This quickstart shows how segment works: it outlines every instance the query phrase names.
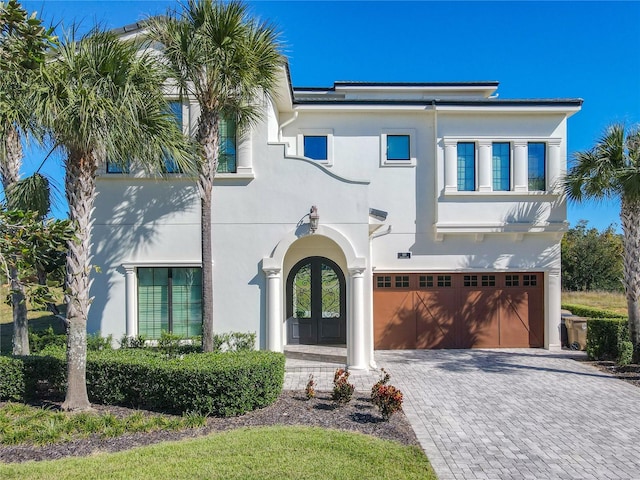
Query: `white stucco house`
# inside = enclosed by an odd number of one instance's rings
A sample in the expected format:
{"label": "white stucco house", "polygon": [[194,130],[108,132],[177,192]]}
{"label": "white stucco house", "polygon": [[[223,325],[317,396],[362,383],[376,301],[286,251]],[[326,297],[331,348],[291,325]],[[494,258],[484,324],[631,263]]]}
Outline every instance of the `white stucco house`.
{"label": "white stucco house", "polygon": [[[498,82],[422,83],[338,82],[327,88],[294,88],[287,68],[282,70],[277,98],[265,99],[263,119],[242,137],[237,137],[232,124],[223,129],[223,163],[215,181],[213,205],[214,331],[257,332],[258,348],[280,351],[288,344],[346,344],[350,368],[372,368],[374,349],[504,347],[560,348],[560,239],[567,228],[566,207],[558,183],[567,163],[567,119],[581,109],[581,99],[518,100],[497,98]],[[188,336],[200,334],[200,205],[195,179],[177,172],[162,179],[147,176],[133,165],[126,172],[107,164],[98,173],[93,245],[94,262],[102,271],[94,276],[88,329],[119,338],[124,334],[157,337],[163,329]],[[175,103],[174,110],[186,133],[195,131],[198,113],[197,103]]]}

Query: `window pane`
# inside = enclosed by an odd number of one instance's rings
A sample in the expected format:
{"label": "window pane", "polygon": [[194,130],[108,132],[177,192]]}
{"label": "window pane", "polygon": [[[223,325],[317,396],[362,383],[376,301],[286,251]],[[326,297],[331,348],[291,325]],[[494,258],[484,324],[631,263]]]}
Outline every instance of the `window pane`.
{"label": "window pane", "polygon": [[106,173],[129,173],[130,169],[130,165],[127,161],[126,165],[122,165],[107,161],[106,169]]}
{"label": "window pane", "polygon": [[545,167],[545,155],[546,145],[543,143],[528,143],[528,187],[529,191],[542,191],[546,190]]}
{"label": "window pane", "polygon": [[[183,122],[182,107],[182,103],[178,101],[169,101],[169,111],[174,117],[177,124],[182,131]],[[176,162],[172,158],[167,155],[165,158],[165,173],[180,173],[180,169]]]}
{"label": "window pane", "polygon": [[219,136],[220,142],[219,161],[217,171],[219,173],[235,173],[237,166],[236,137],[236,123],[232,120],[221,119],[219,126]]}
{"label": "window pane", "polygon": [[387,160],[410,160],[410,139],[409,135],[387,135]]}
{"label": "window pane", "polygon": [[322,293],[322,318],[336,318],[340,317],[340,299],[341,295],[340,288],[340,282],[338,276],[332,267],[323,263],[321,264],[322,280]]}
{"label": "window pane", "polygon": [[151,339],[158,339],[162,330],[168,330],[169,310],[169,270],[166,268],[138,268],[138,310],[139,334]]}
{"label": "window pane", "polygon": [[457,150],[458,190],[461,191],[475,191],[475,143],[458,143]]}
{"label": "window pane", "polygon": [[493,191],[508,191],[510,188],[510,143],[493,143],[493,163],[492,167],[493,177]]}
{"label": "window pane", "polygon": [[172,329],[172,333],[186,337],[201,335],[202,313],[201,294],[202,296],[201,271],[199,268],[172,268],[172,294],[171,299]]}
{"label": "window pane", "polygon": [[304,156],[316,160],[328,160],[327,151],[327,136],[304,136]]}
{"label": "window pane", "polygon": [[293,304],[293,315],[297,318],[311,318],[311,264],[310,263],[301,267],[296,274],[293,281],[293,296],[292,300]]}

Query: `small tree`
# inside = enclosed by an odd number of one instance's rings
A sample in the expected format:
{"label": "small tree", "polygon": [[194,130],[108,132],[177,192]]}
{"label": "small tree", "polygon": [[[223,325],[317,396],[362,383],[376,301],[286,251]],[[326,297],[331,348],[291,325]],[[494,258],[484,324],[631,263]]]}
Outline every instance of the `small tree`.
{"label": "small tree", "polygon": [[[0,177],[9,209],[21,208],[12,200],[12,193],[18,181],[23,158],[22,139],[24,135],[39,137],[41,133],[39,122],[32,107],[32,96],[41,86],[40,68],[44,60],[46,52],[56,41],[56,37],[52,35],[52,28],[45,28],[35,14],[30,14],[15,0],[0,3]],[[17,355],[29,355],[27,314],[24,286],[20,279],[20,271],[10,266],[9,275],[14,328],[13,353]]]}
{"label": "small tree", "polygon": [[234,123],[240,132],[258,119],[263,109],[264,95],[271,96],[275,90],[277,75],[284,63],[276,30],[272,25],[251,19],[243,3],[236,1],[188,0],[181,11],[170,11],[166,16],[150,19],[150,37],[164,46],[164,55],[182,95],[193,98],[198,102],[200,109],[196,139],[201,148],[198,160],[198,184],[201,200],[202,292],[203,324],[202,338],[204,351],[213,352],[213,319],[212,194],[213,182],[218,168],[220,156],[220,126],[224,119]]}
{"label": "small tree", "polygon": [[573,291],[588,291],[593,290],[616,291],[622,290],[622,236],[615,233],[613,225],[600,232],[595,228],[588,228],[588,221],[582,220],[574,227],[569,229],[562,241],[562,283],[563,289]]}
{"label": "small tree", "polygon": [[565,178],[565,188],[569,199],[579,202],[586,200],[599,200],[609,198],[620,199],[620,214],[623,232],[623,281],[627,300],[630,335],[634,346],[634,361],[640,360],[640,128],[625,129],[624,125],[613,125],[607,129],[603,136],[598,140],[592,149],[574,154],[575,163]]}
{"label": "small tree", "polygon": [[55,51],[54,60],[47,63],[44,72],[46,91],[38,99],[36,107],[53,141],[63,153],[66,173],[65,191],[76,239],[68,242],[66,265],[67,370],[68,385],[63,409],[82,410],[90,407],[86,386],[86,323],[91,302],[90,291],[92,214],[96,193],[95,177],[98,163],[108,161],[124,166],[131,160],[153,172],[161,172],[167,158],[171,158],[185,171],[193,171],[191,166],[192,150],[175,122],[162,91],[168,76],[161,63],[141,42],[122,40],[112,33],[96,29],[80,39],[68,38]]}

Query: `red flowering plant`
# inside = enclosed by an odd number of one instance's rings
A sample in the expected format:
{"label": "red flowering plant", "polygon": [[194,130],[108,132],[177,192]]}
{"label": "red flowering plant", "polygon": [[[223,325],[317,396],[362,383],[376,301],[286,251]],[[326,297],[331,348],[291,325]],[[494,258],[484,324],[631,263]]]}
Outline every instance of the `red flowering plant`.
{"label": "red flowering plant", "polygon": [[371,400],[373,404],[377,406],[383,419],[388,420],[394,412],[402,409],[403,395],[401,391],[392,385],[388,385],[391,376],[383,369],[381,369],[382,375],[380,380],[372,387],[371,394]]}
{"label": "red flowering plant", "polygon": [[307,383],[305,389],[305,393],[306,397],[308,400],[314,398],[316,395],[315,386],[316,388],[316,383],[314,379],[313,374],[309,374],[308,382]]}
{"label": "red flowering plant", "polygon": [[332,395],[332,399],[339,404],[346,404],[351,400],[355,387],[353,384],[348,383],[349,372],[344,369],[340,368],[336,370],[334,377],[334,386]]}

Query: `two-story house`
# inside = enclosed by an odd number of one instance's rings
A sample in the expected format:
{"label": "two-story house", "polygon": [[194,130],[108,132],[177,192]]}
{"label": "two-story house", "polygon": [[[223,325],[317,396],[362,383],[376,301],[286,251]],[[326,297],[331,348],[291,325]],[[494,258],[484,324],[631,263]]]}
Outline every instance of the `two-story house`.
{"label": "two-story house", "polygon": [[[293,88],[288,71],[283,68],[277,98],[265,100],[263,119],[240,138],[231,124],[222,130],[223,160],[213,189],[214,329],[218,332],[257,332],[258,348],[280,351],[288,344],[346,344],[350,368],[374,367],[374,349],[474,348],[479,347],[560,347],[560,240],[567,227],[566,208],[558,182],[567,166],[567,118],[581,109],[581,99],[507,100],[496,97],[498,82],[424,83],[337,82],[329,88]],[[189,336],[201,333],[200,230],[200,203],[195,179],[169,169],[168,180],[149,177],[132,165],[128,173],[107,164],[99,173],[93,241],[94,262],[102,271],[94,276],[89,330],[110,334],[158,338],[162,330]],[[199,109],[194,102],[173,102],[173,108],[186,133],[195,131]]]}

